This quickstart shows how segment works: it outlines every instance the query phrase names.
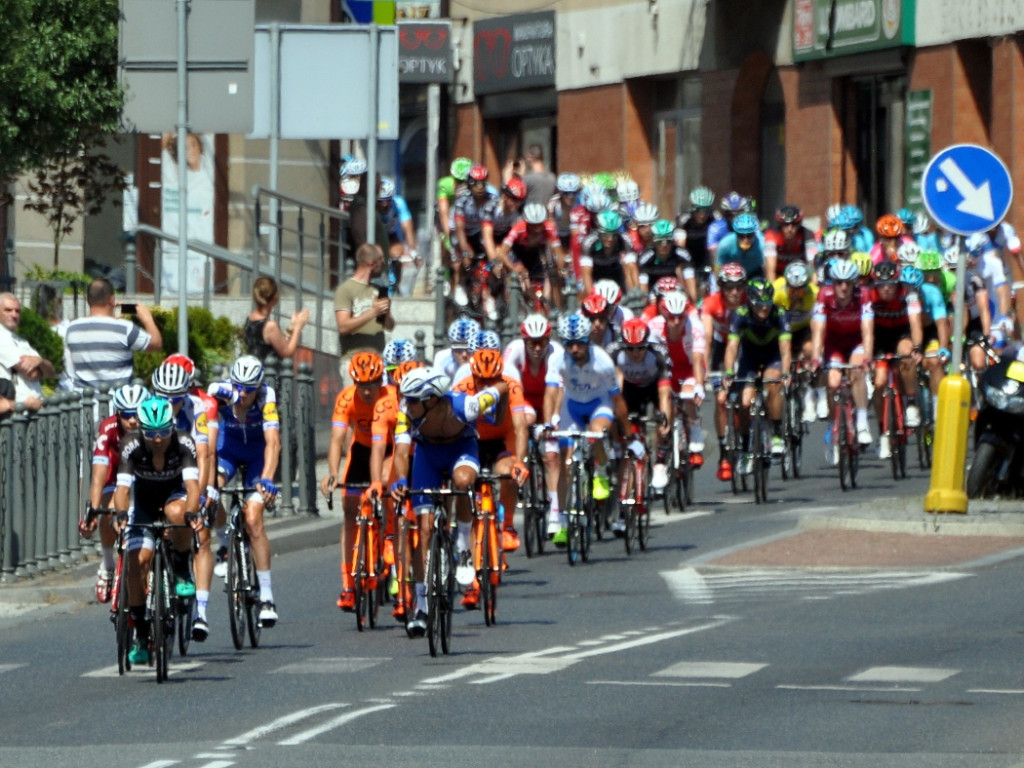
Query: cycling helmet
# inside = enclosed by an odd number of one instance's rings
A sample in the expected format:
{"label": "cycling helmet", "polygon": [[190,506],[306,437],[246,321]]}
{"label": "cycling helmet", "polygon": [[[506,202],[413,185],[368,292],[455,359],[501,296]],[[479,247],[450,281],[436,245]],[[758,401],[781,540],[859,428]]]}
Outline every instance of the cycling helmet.
{"label": "cycling helmet", "polygon": [[749,235],[756,234],[760,229],[760,223],[755,215],[745,212],[736,216],[732,224],[733,231],[738,235]]}
{"label": "cycling helmet", "polygon": [[173,423],[173,413],[171,404],[165,397],[152,395],[141,401],[137,412],[140,425],[143,430],[162,430],[171,427]]}
{"label": "cycling helmet", "polygon": [[948,270],[955,270],[958,266],[961,253],[960,245],[954,244],[942,252],[942,257],[943,263]]}
{"label": "cycling helmet", "polygon": [[605,190],[610,195],[617,192],[617,182],[613,174],[606,172],[599,172],[592,175],[591,183]]}
{"label": "cycling helmet", "polygon": [[340,176],[345,177],[350,177],[359,176],[367,172],[367,165],[366,161],[360,158],[350,158],[342,164],[340,170]]}
{"label": "cycling helmet", "polygon": [[348,369],[349,377],[357,384],[368,384],[380,381],[384,375],[385,367],[383,359],[376,352],[361,352],[355,354],[350,361]]}
{"label": "cycling helmet", "polygon": [[823,247],[826,252],[839,252],[846,253],[849,249],[849,239],[845,231],[841,228],[831,230],[826,233],[823,239]]}
{"label": "cycling helmet", "polygon": [[920,235],[928,233],[932,225],[931,221],[927,214],[923,212],[918,212],[914,217],[912,224],[912,232],[916,235]]}
{"label": "cycling helmet", "polygon": [[600,211],[597,217],[597,229],[600,234],[613,234],[618,232],[622,225],[621,217],[618,212],[611,210]]}
{"label": "cycling helmet", "polygon": [[458,181],[464,181],[467,179],[470,169],[474,166],[471,159],[464,157],[458,157],[451,163],[450,170],[451,175]]}
{"label": "cycling helmet", "polygon": [[837,221],[838,220],[843,208],[842,204],[838,203],[833,203],[828,208],[825,215],[827,225],[829,228],[838,226]]}
{"label": "cycling helmet", "polygon": [[546,339],[550,337],[552,329],[549,321],[543,314],[535,313],[526,316],[522,322],[520,328],[521,334],[524,339]]}
{"label": "cycling helmet", "polygon": [[859,227],[863,224],[864,218],[862,210],[857,205],[847,205],[842,209],[848,218],[848,222],[847,223],[849,228],[855,228]]}
{"label": "cycling helmet", "polygon": [[616,193],[619,201],[626,203],[637,202],[640,198],[640,192],[639,185],[634,181],[626,179],[619,182],[616,186]]}
{"label": "cycling helmet", "polygon": [[767,279],[758,277],[750,280],[747,287],[747,303],[752,307],[762,307],[772,305],[774,297],[774,287]]}
{"label": "cycling helmet", "polygon": [[607,209],[611,204],[611,199],[604,190],[599,187],[589,186],[584,188],[583,199],[583,203],[589,212],[593,214],[599,213]]}
{"label": "cycling helmet", "polygon": [[664,316],[678,316],[682,315],[686,312],[688,304],[687,298],[685,294],[678,291],[666,293],[659,301],[658,306],[659,312]]}
{"label": "cycling helmet", "polygon": [[653,225],[658,219],[659,212],[657,206],[650,203],[640,203],[635,209],[633,217],[635,222],[639,225]]}
{"label": "cycling helmet", "polygon": [[470,351],[475,352],[482,349],[499,350],[501,346],[500,337],[495,331],[487,330],[481,330],[472,337],[469,342],[469,347]]}
{"label": "cycling helmet", "polygon": [[890,213],[891,214],[885,214],[879,218],[876,224],[876,232],[881,237],[894,238],[902,236],[905,231],[904,224],[898,216]]}
{"label": "cycling helmet", "polygon": [[872,267],[872,260],[870,254],[862,251],[858,251],[851,254],[850,259],[856,266],[860,275],[863,277],[870,275]]}
{"label": "cycling helmet", "polygon": [[137,412],[140,405],[143,401],[151,396],[148,390],[141,385],[127,384],[118,388],[113,392],[112,399],[112,406],[114,411],[119,414],[129,411]]}
{"label": "cycling helmet", "polygon": [[544,223],[547,218],[547,210],[541,203],[530,203],[525,206],[523,210],[523,218],[527,224],[534,225],[539,225]]}
{"label": "cycling helmet", "polygon": [[888,261],[884,261],[874,266],[872,273],[872,277],[876,285],[889,285],[894,284],[898,281],[900,273],[900,266],[894,262]]}
{"label": "cycling helmet", "polygon": [[164,361],[153,372],[151,380],[153,391],[157,394],[164,396],[177,396],[186,394],[190,385],[190,376],[187,370],[182,366]]}
{"label": "cycling helmet", "polygon": [[912,242],[902,243],[897,252],[897,258],[902,265],[915,264],[921,251],[920,247],[915,243]]}
{"label": "cycling helmet", "polygon": [[904,227],[904,231],[910,231],[915,221],[915,213],[910,209],[905,207],[898,210],[895,215],[900,219]]}
{"label": "cycling helmet", "polygon": [[391,200],[396,193],[396,188],[394,180],[386,176],[382,176],[378,186],[378,201]]}
{"label": "cycling helmet", "polygon": [[744,267],[741,264],[733,262],[724,265],[720,268],[718,276],[719,285],[741,284],[745,284],[746,280],[746,275]]}
{"label": "cycling helmet", "polygon": [[448,329],[448,339],[453,347],[457,345],[463,347],[468,346],[470,339],[474,337],[480,331],[480,326],[478,322],[468,317],[460,317],[451,323]]}
{"label": "cycling helmet", "polygon": [[503,369],[503,359],[499,350],[495,349],[479,349],[474,352],[470,362],[470,368],[473,374],[478,377],[484,379],[492,379],[501,377]]}
{"label": "cycling helmet", "polygon": [[622,297],[622,289],[614,280],[608,279],[597,280],[593,287],[593,292],[597,293],[604,297],[610,306],[614,306],[618,304]]}
{"label": "cycling helmet", "polygon": [[445,394],[450,388],[450,378],[441,371],[430,367],[419,367],[408,372],[402,377],[399,389],[400,394],[408,400],[419,401],[427,400],[431,397],[439,397]]}
{"label": "cycling helmet", "polygon": [[674,225],[671,221],[664,219],[659,219],[652,224],[652,235],[655,242],[661,241],[672,240],[675,229]]}
{"label": "cycling helmet", "polygon": [[900,272],[900,281],[914,289],[920,289],[924,281],[923,273],[915,266],[907,264],[902,266]]}
{"label": "cycling helmet", "polygon": [[583,314],[578,312],[561,316],[558,323],[558,329],[560,338],[565,342],[580,341],[588,341],[590,336],[591,328],[591,321]]}
{"label": "cycling helmet", "polygon": [[856,264],[850,260],[836,259],[831,264],[831,275],[834,282],[855,282],[858,278],[860,273]]}
{"label": "cycling helmet", "polygon": [[964,245],[966,249],[972,256],[977,257],[981,255],[986,250],[991,246],[991,241],[988,235],[984,233],[974,233],[967,238]]}
{"label": "cycling helmet", "polygon": [[415,359],[415,348],[412,342],[405,339],[394,339],[385,346],[382,357],[385,365],[389,367],[393,367],[405,362]]}
{"label": "cycling helmet", "polygon": [[649,336],[649,329],[645,321],[637,316],[624,322],[621,329],[622,339],[626,346],[642,346],[647,343]]}
{"label": "cycling helmet", "polygon": [[749,210],[749,204],[746,198],[733,191],[722,198],[720,202],[720,208],[723,213],[735,213],[744,212]]}
{"label": "cycling helmet", "polygon": [[941,256],[937,251],[931,250],[922,250],[918,256],[915,266],[923,272],[940,270],[942,267],[942,260]]}
{"label": "cycling helmet", "polygon": [[406,374],[410,371],[424,366],[424,364],[417,360],[411,360],[400,364],[392,371],[391,378],[396,385],[400,385],[401,382]]}
{"label": "cycling helmet", "polygon": [[557,178],[556,184],[558,192],[565,194],[576,193],[581,189],[581,181],[579,176],[574,173],[562,173]]}
{"label": "cycling helmet", "polygon": [[257,358],[250,355],[246,355],[237,359],[232,366],[230,373],[230,378],[233,384],[244,386],[257,386],[263,383],[264,377],[264,364]]}
{"label": "cycling helmet", "polygon": [[776,212],[776,220],[781,224],[799,224],[803,218],[803,214],[799,207],[792,205],[785,205]]}
{"label": "cycling helmet", "polygon": [[699,186],[692,190],[689,196],[690,204],[693,209],[711,209],[714,204],[714,193],[708,188],[704,186]]}
{"label": "cycling helmet", "polygon": [[680,290],[680,284],[678,278],[673,275],[667,275],[659,278],[655,283],[654,292],[656,297],[660,297],[670,292],[676,292]]}
{"label": "cycling helmet", "polygon": [[803,288],[807,286],[810,281],[810,270],[808,264],[801,260],[796,260],[788,264],[784,272],[784,277],[787,285],[792,288]]}
{"label": "cycling helmet", "polygon": [[468,182],[486,182],[489,172],[485,165],[475,165],[470,168],[468,175]]}
{"label": "cycling helmet", "polygon": [[590,319],[604,317],[609,305],[606,298],[598,292],[594,291],[584,299],[581,305],[581,312]]}
{"label": "cycling helmet", "polygon": [[340,190],[343,197],[352,198],[359,192],[361,185],[359,177],[344,177],[339,184]]}
{"label": "cycling helmet", "polygon": [[525,184],[519,177],[513,177],[508,180],[501,190],[519,203],[526,199],[527,192]]}

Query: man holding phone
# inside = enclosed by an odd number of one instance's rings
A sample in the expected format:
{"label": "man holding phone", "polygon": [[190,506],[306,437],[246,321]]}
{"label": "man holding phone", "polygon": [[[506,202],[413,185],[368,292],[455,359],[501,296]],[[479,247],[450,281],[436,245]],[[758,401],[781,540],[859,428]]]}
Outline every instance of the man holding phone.
{"label": "man holding phone", "polygon": [[396,322],[390,311],[391,305],[387,285],[375,285],[372,280],[384,274],[386,261],[380,245],[365,243],[356,250],[356,268],[351,277],[339,286],[335,294],[334,305],[339,337],[339,353],[341,360],[341,370],[346,372],[348,359],[355,353],[361,351],[373,351],[382,355],[385,344],[385,331],[392,331]]}
{"label": "man holding phone", "polygon": [[[117,387],[130,382],[134,373],[133,360],[135,351],[154,351],[162,349],[162,337],[149,308],[141,304],[118,304],[111,283],[102,277],[90,282],[86,297],[89,308],[89,314],[69,323],[65,336],[65,367],[70,373],[74,389]],[[139,324],[126,319],[125,315],[133,316]]]}

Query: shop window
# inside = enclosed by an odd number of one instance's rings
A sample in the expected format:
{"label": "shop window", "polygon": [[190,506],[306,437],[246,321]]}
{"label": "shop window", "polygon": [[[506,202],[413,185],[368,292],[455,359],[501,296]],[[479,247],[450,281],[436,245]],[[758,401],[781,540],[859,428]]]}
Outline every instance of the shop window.
{"label": "shop window", "polygon": [[852,135],[847,134],[847,145],[851,152],[857,180],[857,203],[864,208],[866,222],[870,222],[883,213],[896,210],[903,206],[906,77],[902,75],[881,75],[871,77],[851,79],[850,84],[853,106]]}

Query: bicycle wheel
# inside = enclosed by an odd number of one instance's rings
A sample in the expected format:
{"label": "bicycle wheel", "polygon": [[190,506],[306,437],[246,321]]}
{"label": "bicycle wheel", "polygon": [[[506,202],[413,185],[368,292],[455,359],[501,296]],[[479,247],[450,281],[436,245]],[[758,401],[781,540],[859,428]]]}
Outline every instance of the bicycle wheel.
{"label": "bicycle wheel", "polygon": [[883,394],[883,411],[884,423],[881,427],[881,431],[889,445],[890,453],[889,460],[892,476],[895,482],[900,479],[899,454],[898,445],[901,437],[898,435],[895,397],[890,389]]}
{"label": "bicycle wheel", "polygon": [[933,409],[932,404],[932,394],[927,380],[922,380],[919,384],[919,405],[921,424],[916,429],[917,446],[919,465],[921,469],[929,469],[932,464],[931,450],[934,438],[934,424],[932,420]]}
{"label": "bicycle wheel", "polygon": [[237,528],[232,528],[229,535],[228,554],[228,569],[226,587],[229,605],[229,622],[232,640],[236,650],[241,650],[245,642],[247,605],[247,583],[244,565],[241,538],[240,533]]}
{"label": "bicycle wheel", "polygon": [[153,660],[156,672],[157,683],[162,683],[167,678],[168,648],[168,640],[173,644],[173,635],[167,639],[166,615],[167,611],[166,604],[168,600],[168,576],[163,554],[163,543],[158,541],[151,564],[152,584],[151,638],[153,647]]}
{"label": "bicycle wheel", "polygon": [[176,620],[177,630],[178,649],[181,656],[186,656],[190,648],[192,636],[192,630],[195,618],[196,604],[194,596],[187,598],[178,598],[174,600],[177,616]]}
{"label": "bicycle wheel", "polygon": [[492,543],[492,534],[495,524],[494,518],[485,517],[480,528],[480,569],[478,573],[480,596],[486,626],[493,625],[495,589],[492,578],[491,560],[493,556]]}
{"label": "bicycle wheel", "polygon": [[260,589],[250,544],[246,536],[242,541],[243,561],[248,585],[245,596],[246,616],[246,622],[249,638],[250,647],[255,649],[259,645],[261,630],[261,625],[259,620],[260,606]]}
{"label": "bicycle wheel", "polygon": [[[750,446],[753,457],[753,480],[755,499],[755,503],[761,504],[766,502],[767,466],[765,456],[766,429],[763,416],[757,415],[753,420],[751,425]],[[770,457],[770,452],[766,455]]]}
{"label": "bicycle wheel", "polygon": [[593,472],[589,470],[581,475],[583,486],[578,493],[583,505],[580,521],[581,526],[580,537],[580,551],[581,559],[585,562],[589,562],[595,515],[605,515],[604,509],[607,504],[607,500],[599,503],[594,500],[591,491],[593,484]]}
{"label": "bicycle wheel", "polygon": [[639,460],[633,459],[628,461],[624,472],[622,485],[621,502],[625,525],[624,545],[627,556],[632,554],[638,545],[637,539],[638,535],[637,528],[637,505],[640,495],[639,476]]}
{"label": "bicycle wheel", "polygon": [[787,450],[790,456],[790,466],[792,477],[797,480],[800,477],[802,469],[802,446],[803,438],[806,428],[802,421],[802,413],[798,420],[792,423],[792,428],[787,437]]}
{"label": "bicycle wheel", "polygon": [[366,550],[365,543],[366,527],[362,522],[358,522],[356,531],[357,541],[354,548],[352,565],[353,575],[353,585],[355,601],[355,615],[358,631],[362,632],[366,628],[368,607],[368,592],[366,582],[364,578],[367,572],[366,565]]}
{"label": "bicycle wheel", "polygon": [[[649,531],[652,499],[654,499],[653,490],[651,483],[650,473],[645,473],[643,496],[643,502],[638,509],[637,522],[637,541],[641,550],[646,551],[649,539]],[[667,492],[665,496],[667,499]]]}
{"label": "bicycle wheel", "polygon": [[848,445],[849,439],[846,421],[841,403],[837,400],[834,412],[834,449],[838,455],[838,463],[841,489],[845,492],[850,486],[851,480],[850,453]]}
{"label": "bicycle wheel", "polygon": [[114,618],[119,674],[122,675],[131,669],[131,664],[128,658],[128,651],[130,650],[131,628],[127,591],[127,586],[124,580],[125,571],[124,554],[119,554],[115,578],[117,587]]}
{"label": "bicycle wheel", "polygon": [[[781,434],[783,438],[784,444],[788,444],[788,439],[791,432],[792,416],[792,401],[789,392],[784,393],[782,429]],[[781,479],[786,482],[792,474],[791,457],[788,450],[784,450],[779,463],[780,467]]]}
{"label": "bicycle wheel", "polygon": [[732,493],[737,496],[740,491],[740,478],[738,470],[738,463],[740,456],[738,432],[736,424],[736,419],[735,410],[731,403],[727,405],[726,417],[726,434],[727,458],[732,467],[732,472],[730,481]]}
{"label": "bicycle wheel", "polygon": [[581,516],[583,512],[582,501],[579,491],[580,483],[579,477],[582,473],[582,469],[575,464],[570,478],[566,511],[567,521],[567,558],[570,566],[574,566],[580,557],[582,550],[582,531]]}

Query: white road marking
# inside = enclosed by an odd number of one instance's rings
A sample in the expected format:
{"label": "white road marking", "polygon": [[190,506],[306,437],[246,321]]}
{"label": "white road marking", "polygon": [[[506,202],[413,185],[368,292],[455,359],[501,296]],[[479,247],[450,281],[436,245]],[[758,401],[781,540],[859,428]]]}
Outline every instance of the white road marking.
{"label": "white road marking", "polygon": [[27,663],[12,663],[8,664],[0,664],[0,674],[16,669],[27,666]]}
{"label": "white road marking", "polygon": [[[205,666],[205,662],[192,661],[190,662],[173,662],[168,665],[168,676],[176,675],[180,673],[194,670]],[[120,676],[117,664],[81,674],[82,678],[115,678]],[[147,665],[133,666],[126,676],[138,677],[154,674],[154,669]]]}
{"label": "white road marking", "polygon": [[416,687],[420,687],[450,682],[465,677],[478,674],[493,674],[501,672],[510,665],[520,665],[523,672],[528,662],[543,656],[570,651],[574,648],[567,646],[557,646],[552,648],[505,657],[496,657],[464,667],[442,676],[423,680]]}
{"label": "white road marking", "polygon": [[389,657],[381,658],[335,657],[312,658],[283,666],[270,672],[272,674],[337,674],[357,672],[365,670],[391,660]]}
{"label": "white road marking", "polygon": [[967,689],[967,693],[995,694],[1008,695],[1024,695],[1024,690],[1018,689]]}
{"label": "white road marking", "polygon": [[232,739],[227,740],[222,744],[229,747],[246,746],[251,742],[275,731],[282,729],[299,721],[325,711],[329,711],[349,706],[347,703],[329,703],[298,711],[281,717],[267,724],[260,726]]}
{"label": "white road marking", "polygon": [[675,597],[680,600],[693,604],[710,604],[714,602],[712,592],[705,579],[695,568],[688,567],[672,571],[665,571],[660,574]]}
{"label": "white road marking", "polygon": [[724,678],[737,679],[751,675],[768,666],[763,663],[706,662],[705,662],[679,662],[653,674],[652,676],[659,677],[706,678]]}
{"label": "white road marking", "polygon": [[295,746],[310,740],[323,733],[334,729],[365,715],[392,708],[396,704],[382,704],[353,711],[333,719],[321,725],[303,732],[283,741],[277,742],[278,746]]}
{"label": "white road marking", "polygon": [[811,685],[789,684],[775,685],[775,689],[790,690],[829,691],[856,692],[919,692],[924,689],[915,687],[881,686],[853,686],[831,685]]}
{"label": "white road marking", "polygon": [[701,681],[631,681],[595,680],[593,681],[587,681],[587,684],[604,685],[639,686],[681,687],[732,688],[732,683]]}
{"label": "white road marking", "polygon": [[711,621],[691,627],[685,627],[681,629],[667,631],[652,635],[623,642],[602,648],[591,649],[570,654],[562,658],[566,659],[577,660],[594,656],[617,652],[656,643],[661,641],[720,627],[733,621],[734,617],[722,616],[716,617]]}
{"label": "white road marking", "polygon": [[217,760],[204,764],[198,768],[228,768],[233,765],[234,765],[235,761],[233,760]]}
{"label": "white road marking", "polygon": [[178,764],[181,761],[175,760],[159,760],[144,765],[139,768],[167,768],[170,766]]}
{"label": "white road marking", "polygon": [[870,668],[844,679],[848,682],[872,682],[876,683],[885,682],[936,683],[958,674],[959,670],[954,669],[900,666],[879,666]]}
{"label": "white road marking", "polygon": [[661,525],[675,524],[702,517],[715,514],[713,510],[692,510],[692,511],[681,513],[673,513],[667,516],[655,514],[652,518],[652,527],[657,527]]}

